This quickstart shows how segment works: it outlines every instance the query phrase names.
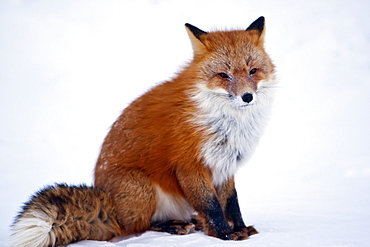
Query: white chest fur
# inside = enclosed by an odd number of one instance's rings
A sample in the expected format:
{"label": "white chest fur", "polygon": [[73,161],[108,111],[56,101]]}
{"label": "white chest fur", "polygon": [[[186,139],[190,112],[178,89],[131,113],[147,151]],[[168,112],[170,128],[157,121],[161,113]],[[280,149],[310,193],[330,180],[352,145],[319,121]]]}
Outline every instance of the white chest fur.
{"label": "white chest fur", "polygon": [[256,147],[265,125],[266,120],[271,107],[272,95],[273,95],[272,88],[266,87],[261,87],[256,94],[256,100],[250,105],[241,107],[238,103],[236,99],[232,100],[227,94],[206,90],[200,89],[194,97],[201,113],[195,122],[199,127],[206,131],[210,137],[203,145],[201,151],[201,157],[207,166],[212,170],[213,183],[216,187],[221,185],[236,173],[237,169],[250,158]]}

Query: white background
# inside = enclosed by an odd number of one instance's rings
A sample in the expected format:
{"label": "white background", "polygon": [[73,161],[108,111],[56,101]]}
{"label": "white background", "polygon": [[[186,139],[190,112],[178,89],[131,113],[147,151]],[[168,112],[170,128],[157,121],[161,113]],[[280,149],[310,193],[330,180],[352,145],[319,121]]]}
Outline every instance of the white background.
{"label": "white background", "polygon": [[167,1],[163,0],[100,0],[10,1],[0,0],[0,245],[4,244],[11,222],[23,203],[37,190],[46,185],[59,182],[92,184],[92,171],[102,142],[110,126],[124,108],[134,99],[156,84],[173,76],[192,55],[191,47],[183,24],[188,22],[206,31],[221,28],[244,28],[261,15],[265,16],[267,25],[266,48],[277,66],[279,87],[270,122],[253,159],[240,170],[236,178],[242,211],[247,224],[254,224],[260,233],[249,240],[240,242],[224,242],[198,233],[186,236],[170,236],[164,233],[150,232],[111,243],[83,242],[71,246],[232,246],[370,246],[370,18],[368,1],[338,0],[319,1],[291,0],[234,1],[208,0]]}

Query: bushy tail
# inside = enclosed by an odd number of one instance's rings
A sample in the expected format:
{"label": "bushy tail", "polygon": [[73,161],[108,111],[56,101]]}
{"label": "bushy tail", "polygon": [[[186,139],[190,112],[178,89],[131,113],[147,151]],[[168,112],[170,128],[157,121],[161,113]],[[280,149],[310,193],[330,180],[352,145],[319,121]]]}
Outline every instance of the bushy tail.
{"label": "bushy tail", "polygon": [[65,245],[74,242],[87,239],[94,240],[108,240],[121,234],[121,229],[117,221],[112,201],[108,195],[100,189],[86,186],[68,186],[65,184],[57,184],[54,186],[50,186],[38,192],[24,205],[23,209],[16,218],[12,228],[11,235],[7,244],[8,247],[18,246],[27,247],[41,247]]}

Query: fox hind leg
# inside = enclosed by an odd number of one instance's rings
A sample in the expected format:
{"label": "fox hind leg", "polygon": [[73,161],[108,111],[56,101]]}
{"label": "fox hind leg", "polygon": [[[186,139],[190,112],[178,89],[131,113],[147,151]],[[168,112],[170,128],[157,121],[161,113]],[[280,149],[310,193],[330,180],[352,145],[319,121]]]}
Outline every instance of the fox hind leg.
{"label": "fox hind leg", "polygon": [[[115,206],[115,211],[117,216],[117,220],[122,228],[124,236],[125,235],[140,233],[150,229],[151,219],[156,209],[157,202],[155,189],[147,175],[138,169],[126,168],[128,169],[121,169],[120,173],[125,174],[124,179],[116,180],[118,179],[106,179],[105,177],[101,176],[96,177],[95,186],[101,188],[111,195]],[[114,178],[114,175],[110,176]]]}
{"label": "fox hind leg", "polygon": [[162,232],[166,232],[177,235],[184,235],[195,232],[195,227],[194,223],[190,221],[176,220],[168,220],[170,221],[160,222],[155,222],[151,224],[151,230],[156,231]]}

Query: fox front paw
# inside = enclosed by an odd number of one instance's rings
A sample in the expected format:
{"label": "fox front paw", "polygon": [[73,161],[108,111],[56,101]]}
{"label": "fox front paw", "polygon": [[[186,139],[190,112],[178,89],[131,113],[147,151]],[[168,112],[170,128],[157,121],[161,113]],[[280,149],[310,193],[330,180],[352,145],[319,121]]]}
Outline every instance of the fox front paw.
{"label": "fox front paw", "polygon": [[247,227],[240,228],[238,229],[234,229],[234,233],[230,234],[232,235],[232,240],[244,240],[249,238],[249,236],[253,235],[258,234],[258,232],[253,226],[249,226]]}
{"label": "fox front paw", "polygon": [[232,240],[236,241],[248,239],[250,235],[258,234],[258,232],[253,226],[249,226],[247,227],[240,228],[238,229],[234,229],[234,231],[230,233],[222,233],[217,236],[219,238],[223,240]]}

